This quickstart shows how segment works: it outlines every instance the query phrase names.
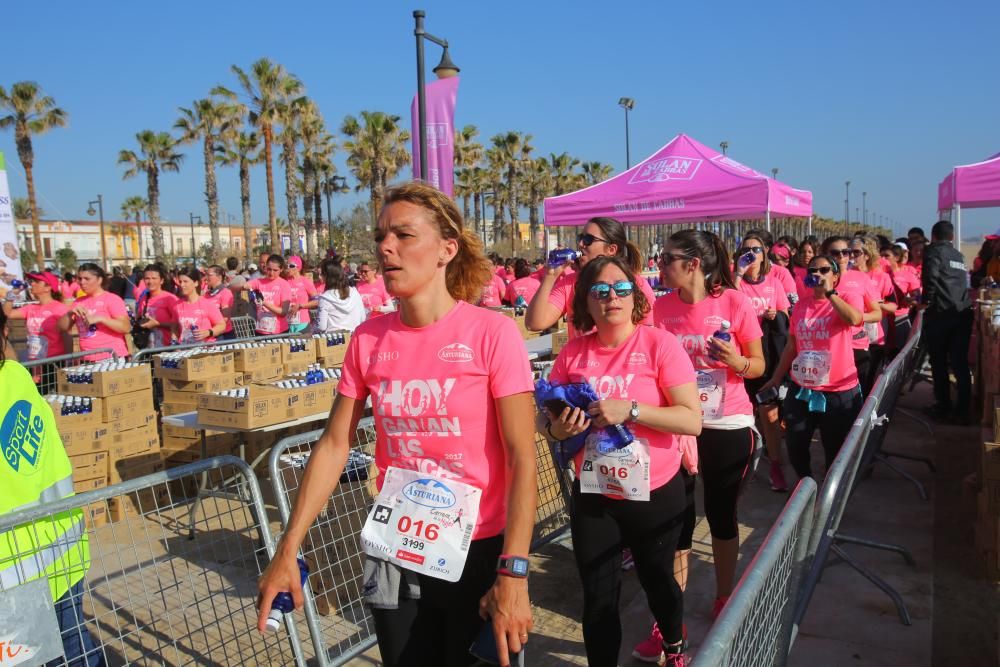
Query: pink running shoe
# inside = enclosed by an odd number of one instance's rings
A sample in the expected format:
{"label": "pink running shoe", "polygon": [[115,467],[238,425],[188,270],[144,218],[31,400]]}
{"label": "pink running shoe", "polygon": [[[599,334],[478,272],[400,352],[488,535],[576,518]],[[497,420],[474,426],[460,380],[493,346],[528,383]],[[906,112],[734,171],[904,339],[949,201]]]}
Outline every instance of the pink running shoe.
{"label": "pink running shoe", "polygon": [[658,664],[663,656],[663,638],[656,623],[654,623],[649,637],[636,645],[632,652],[632,657],[642,662],[649,663]]}
{"label": "pink running shoe", "polygon": [[633,569],[635,566],[634,559],[631,550],[627,548],[622,550],[622,556],[621,567],[622,571],[627,571]]}
{"label": "pink running shoe", "polygon": [[662,664],[666,667],[687,667],[688,663],[688,658],[686,652],[677,653],[665,653],[665,660]]}
{"label": "pink running shoe", "polygon": [[783,474],[783,472],[780,465],[772,463],[770,467],[770,476],[771,490],[777,492],[788,492],[788,485]]}

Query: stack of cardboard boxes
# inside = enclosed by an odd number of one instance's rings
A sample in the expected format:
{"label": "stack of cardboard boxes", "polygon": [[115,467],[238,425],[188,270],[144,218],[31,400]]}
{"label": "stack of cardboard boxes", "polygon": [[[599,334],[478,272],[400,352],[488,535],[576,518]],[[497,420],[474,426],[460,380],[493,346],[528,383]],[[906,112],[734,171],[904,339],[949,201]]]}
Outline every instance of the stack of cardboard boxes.
{"label": "stack of cardboard boxes", "polygon": [[[90,413],[63,415],[55,408],[57,427],[74,469],[74,483],[77,491],[92,490],[138,477],[163,469],[153,401],[151,379],[148,366],[141,364],[126,365],[98,371],[98,365],[59,370],[58,395],[87,397],[91,399]],[[90,519],[96,526],[107,520],[118,520],[137,508],[134,497],[110,499],[108,506],[108,516],[100,516],[101,511],[91,512]]]}
{"label": "stack of cardboard boxes", "polygon": [[975,529],[975,541],[984,563],[987,578],[993,582],[1000,582],[1000,396],[996,396],[989,412],[993,427],[983,429],[983,439],[979,480],[981,484],[977,499],[978,514]]}

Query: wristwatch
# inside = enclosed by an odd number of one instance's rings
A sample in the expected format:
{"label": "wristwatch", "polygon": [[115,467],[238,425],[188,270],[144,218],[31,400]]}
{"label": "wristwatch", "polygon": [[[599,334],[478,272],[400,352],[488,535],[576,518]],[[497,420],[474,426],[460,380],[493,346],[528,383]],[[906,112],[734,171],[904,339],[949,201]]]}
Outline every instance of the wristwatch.
{"label": "wristwatch", "polygon": [[529,562],[527,558],[517,556],[502,554],[498,559],[496,571],[499,574],[517,578],[528,578]]}
{"label": "wristwatch", "polygon": [[827,290],[824,295],[828,298],[835,295],[839,296],[839,292],[835,289],[830,289],[832,290]]}
{"label": "wristwatch", "polygon": [[629,412],[629,422],[636,422],[639,417],[639,406],[637,400],[632,400],[631,404],[631,408]]}

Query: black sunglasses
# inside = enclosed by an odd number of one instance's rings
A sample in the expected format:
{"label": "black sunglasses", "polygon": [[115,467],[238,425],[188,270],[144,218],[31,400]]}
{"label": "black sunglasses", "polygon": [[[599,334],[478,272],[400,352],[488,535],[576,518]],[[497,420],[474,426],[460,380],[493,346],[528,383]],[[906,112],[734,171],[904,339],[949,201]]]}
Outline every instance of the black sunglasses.
{"label": "black sunglasses", "polygon": [[620,298],[624,298],[630,296],[634,290],[634,286],[632,282],[628,281],[616,281],[613,285],[603,282],[596,283],[590,287],[589,291],[590,297],[601,301],[609,299],[612,291]]}
{"label": "black sunglasses", "polygon": [[849,256],[853,252],[849,249],[845,248],[846,249],[832,249],[828,252],[832,256]]}
{"label": "black sunglasses", "polygon": [[739,249],[737,253],[738,255],[742,255],[751,252],[755,254],[762,254],[764,249],[758,246],[756,247],[744,247]]}
{"label": "black sunglasses", "polygon": [[587,247],[588,247],[596,241],[607,243],[611,243],[605,239],[601,238],[589,233],[582,233],[577,236],[577,242]]}
{"label": "black sunglasses", "polygon": [[825,275],[831,272],[832,268],[829,266],[825,266],[821,267],[812,267],[808,268],[808,274],[820,274]]}

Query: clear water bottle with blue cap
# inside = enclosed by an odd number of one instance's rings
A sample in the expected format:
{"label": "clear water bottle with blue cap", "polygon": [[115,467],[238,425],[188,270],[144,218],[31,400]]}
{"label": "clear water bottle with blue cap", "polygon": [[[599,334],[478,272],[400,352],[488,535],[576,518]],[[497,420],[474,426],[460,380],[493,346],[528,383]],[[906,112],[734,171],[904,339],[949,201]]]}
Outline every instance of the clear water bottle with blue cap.
{"label": "clear water bottle with blue cap", "polygon": [[[271,610],[265,623],[266,628],[273,631],[279,629],[283,614],[294,612],[294,603],[290,593],[283,592],[277,594],[273,600]],[[301,584],[304,588],[309,572],[309,568],[303,558],[299,557],[297,561],[300,573],[301,580]]]}
{"label": "clear water bottle with blue cap", "polygon": [[[727,342],[731,342],[732,336],[730,332],[731,324],[728,320],[722,320],[720,324],[720,328],[713,333],[713,339]],[[713,359],[718,360],[718,356],[710,349],[709,356]]]}
{"label": "clear water bottle with blue cap", "polygon": [[576,250],[566,248],[562,249],[556,249],[549,252],[548,259],[548,265],[551,267],[557,267],[569,262],[574,262],[582,256],[582,253]]}

